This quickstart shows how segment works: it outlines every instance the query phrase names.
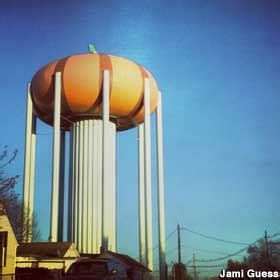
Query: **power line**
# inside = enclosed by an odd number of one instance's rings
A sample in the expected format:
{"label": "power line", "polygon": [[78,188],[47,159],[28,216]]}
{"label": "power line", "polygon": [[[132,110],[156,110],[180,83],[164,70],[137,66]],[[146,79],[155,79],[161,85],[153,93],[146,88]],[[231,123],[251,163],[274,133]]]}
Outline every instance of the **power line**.
{"label": "power line", "polygon": [[166,241],[172,237],[175,232],[176,234],[177,229],[176,227],[174,231],[173,231],[166,237],[165,241]]}
{"label": "power line", "polygon": [[[211,272],[214,273],[218,273],[219,269],[220,270],[217,266],[216,270],[215,268],[211,269],[201,270],[197,271],[197,274],[207,273]],[[193,274],[193,271],[188,271],[188,273]]]}
{"label": "power line", "polygon": [[221,242],[233,244],[238,245],[251,245],[248,243],[238,242],[234,241],[224,240],[225,239],[218,238],[204,234],[194,231],[185,227],[181,227],[182,230],[198,235],[202,237],[210,239]]}
{"label": "power line", "polygon": [[[210,268],[213,267],[211,268],[215,267],[219,268],[227,266],[227,262],[226,264],[214,265],[197,265],[194,267],[199,268]],[[185,265],[188,267],[192,268],[195,266],[191,265]]]}
{"label": "power line", "polygon": [[182,247],[184,247],[192,249],[196,251],[198,251],[210,253],[219,254],[225,256],[226,256],[231,253],[218,251],[212,250],[202,249],[194,247],[187,245],[182,245]]}
{"label": "power line", "polygon": [[[166,238],[165,241],[167,241],[176,233],[177,229],[177,228],[171,232]],[[160,246],[158,244],[152,249],[155,250]]]}
{"label": "power line", "polygon": [[[237,255],[247,250],[249,247],[254,245],[263,239],[263,237],[260,238],[254,242],[250,244],[242,249],[234,253],[230,254],[227,255],[227,256],[214,259],[205,259],[195,260],[198,262],[214,262],[224,260]],[[276,236],[280,235],[280,233],[276,233],[271,236],[268,237],[271,238],[272,238]]]}
{"label": "power line", "polygon": [[[223,257],[212,259],[196,259],[197,262],[215,262],[228,259],[235,256],[240,255],[249,248],[249,247],[254,245],[263,239],[263,237],[250,244],[241,242],[231,241],[211,236],[197,232],[185,227],[180,227],[181,230],[187,231],[200,236],[206,238],[226,243],[241,245],[247,245],[247,246],[236,252],[232,253],[229,254],[216,251],[215,251],[200,249],[189,246],[181,245],[184,247],[188,247],[196,250],[214,253],[226,255]],[[280,235],[280,232],[276,233],[272,235],[266,237],[272,239],[273,238]],[[177,249],[177,246],[166,252],[167,256],[169,254]],[[174,231],[170,233],[166,240],[168,239],[175,233],[177,229],[174,230]],[[218,266],[196,266],[199,267],[220,267]],[[191,261],[190,261],[186,263],[187,267]],[[280,242],[275,242],[275,244],[280,244]]]}
{"label": "power line", "polygon": [[231,257],[235,256],[247,250],[249,248],[247,247],[246,247],[242,249],[237,252],[230,254],[226,256],[214,259],[197,259],[197,262],[214,262],[227,259]]}
{"label": "power line", "polygon": [[276,233],[270,236],[267,237],[270,239],[271,239],[275,237],[280,235],[280,232],[279,232],[277,233]]}
{"label": "power line", "polygon": [[263,239],[261,238],[257,240],[251,244],[250,244],[242,249],[234,253],[230,254],[227,255],[227,256],[214,259],[202,259],[196,261],[200,262],[214,262],[227,259],[231,257],[235,256],[247,250],[250,246],[254,245],[261,240]]}
{"label": "power line", "polygon": [[168,255],[174,251],[178,249],[177,245],[176,247],[173,248],[166,252],[166,255]]}

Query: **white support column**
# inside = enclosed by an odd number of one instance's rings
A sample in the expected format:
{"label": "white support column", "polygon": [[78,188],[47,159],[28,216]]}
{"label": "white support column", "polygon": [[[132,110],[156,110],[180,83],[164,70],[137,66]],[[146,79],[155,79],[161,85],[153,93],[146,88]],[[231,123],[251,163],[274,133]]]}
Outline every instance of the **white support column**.
{"label": "white support column", "polygon": [[145,227],[145,207],[146,209],[145,202],[145,182],[144,177],[145,179],[144,173],[145,175],[144,164],[144,128],[142,123],[138,127],[138,196],[139,230],[139,260],[141,264],[146,265],[146,248]]}
{"label": "white support column", "polygon": [[79,137],[80,133],[79,128],[79,122],[74,123],[75,130],[75,134],[74,132],[75,137],[74,144],[75,142],[74,149],[75,156],[74,161],[74,169],[75,171],[73,175],[74,177],[74,203],[74,212],[73,210],[74,218],[74,236],[73,240],[75,241],[76,248],[78,245],[79,235],[78,230],[79,222],[78,224],[79,212],[79,193],[78,189],[79,183],[79,142],[80,144]]}
{"label": "white support column", "polygon": [[28,242],[32,242],[33,234],[33,223],[34,203],[34,196],[35,176],[35,172],[36,152],[36,124],[37,120],[35,115],[33,113],[32,115],[32,124],[31,131],[32,129],[31,140],[31,146],[30,165],[29,190],[30,188],[29,196],[28,213],[29,211],[28,226]]}
{"label": "white support column", "polygon": [[159,262],[160,280],[167,280],[166,258],[165,235],[165,219],[164,196],[164,174],[163,151],[163,139],[162,116],[162,101],[161,94],[162,93],[158,92],[158,101],[156,113],[157,137],[157,159],[158,191],[158,227],[159,249]]}
{"label": "white support column", "polygon": [[108,205],[108,201],[110,201],[109,196],[112,195],[108,186],[109,182],[110,175],[108,172],[109,157],[108,154],[109,151],[108,146],[108,141],[109,111],[109,86],[110,88],[109,71],[104,69],[103,74],[103,110],[102,114],[103,124],[103,159],[102,164],[103,168],[102,173],[102,202],[103,200],[102,207],[102,249],[107,252],[109,244],[109,226],[111,221],[109,221],[108,213],[110,213],[110,205]]}
{"label": "white support column", "polygon": [[51,202],[50,229],[49,242],[56,242],[58,234],[58,218],[59,196],[59,167],[60,163],[59,159],[60,155],[60,124],[61,102],[61,72],[55,72],[55,79],[54,102],[54,109],[53,142],[53,152],[52,175],[52,181]]}
{"label": "white support column", "polygon": [[110,127],[108,135],[109,136],[107,144],[108,150],[109,148],[108,155],[109,157],[107,163],[108,161],[108,166],[110,174],[111,174],[108,179],[108,187],[110,187],[110,194],[108,204],[109,202],[108,211],[108,221],[110,221],[108,225],[109,227],[108,231],[109,233],[109,239],[108,246],[109,250],[115,252],[116,250],[116,184],[115,180],[116,176],[116,133],[115,126],[116,125],[111,122],[109,124]]}
{"label": "white support column", "polygon": [[145,225],[146,235],[146,253],[147,267],[153,271],[153,258],[152,237],[153,239],[152,232],[152,195],[151,172],[151,141],[150,137],[151,133],[150,122],[150,86],[149,79],[145,77],[144,96],[144,112],[145,110],[144,119],[144,151],[145,157],[144,155],[145,163],[145,192],[146,198],[145,196],[146,204],[145,202],[146,209],[145,213],[146,213]]}
{"label": "white support column", "polygon": [[74,217],[73,213],[74,205],[74,193],[73,195],[74,189],[74,178],[73,169],[75,162],[74,157],[75,159],[75,150],[74,145],[75,147],[74,140],[75,139],[74,132],[75,134],[74,124],[73,124],[70,129],[69,136],[69,167],[68,175],[69,173],[68,192],[68,210],[67,231],[67,238],[68,242],[73,242],[74,238],[73,237],[74,227],[73,229],[74,223],[73,219]]}
{"label": "white support column", "polygon": [[64,221],[64,195],[65,185],[64,181],[65,177],[65,131],[60,130],[60,152],[59,179],[59,207],[58,212],[59,210],[58,217],[58,235],[57,240],[59,241],[63,241]]}
{"label": "white support column", "polygon": [[22,227],[22,242],[28,242],[29,222],[29,202],[30,194],[29,196],[30,190],[30,169],[31,155],[32,121],[33,108],[30,93],[30,84],[29,82],[28,86],[26,102],[26,117],[25,140],[25,150],[24,167],[24,171],[23,198],[22,221],[23,226]]}

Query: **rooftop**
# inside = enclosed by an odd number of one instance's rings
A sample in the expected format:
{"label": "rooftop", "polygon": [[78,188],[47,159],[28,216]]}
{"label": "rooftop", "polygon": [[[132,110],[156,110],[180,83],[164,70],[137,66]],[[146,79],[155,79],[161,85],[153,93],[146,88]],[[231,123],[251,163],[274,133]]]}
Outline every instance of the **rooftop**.
{"label": "rooftop", "polygon": [[27,256],[31,257],[32,256],[48,257],[57,258],[62,258],[64,257],[66,253],[73,244],[72,242],[35,242],[31,243],[21,243],[17,248],[17,256],[21,256],[22,257]]}

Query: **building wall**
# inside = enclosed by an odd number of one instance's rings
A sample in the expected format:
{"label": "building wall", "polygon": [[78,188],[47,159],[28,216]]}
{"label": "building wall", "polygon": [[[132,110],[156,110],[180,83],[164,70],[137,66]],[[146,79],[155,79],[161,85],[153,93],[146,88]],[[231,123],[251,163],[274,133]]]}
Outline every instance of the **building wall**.
{"label": "building wall", "polygon": [[56,269],[60,269],[65,270],[65,272],[68,270],[72,263],[76,261],[76,258],[66,258],[46,259],[48,258],[42,259],[38,259],[30,257],[17,257],[16,264],[17,268],[46,268],[51,270]]}
{"label": "building wall", "polygon": [[[2,267],[0,263],[0,275],[3,274],[13,274],[15,273],[16,253],[16,249],[18,245],[17,241],[10,223],[7,216],[4,214],[0,216],[0,232],[7,232],[7,244],[6,251],[7,249],[6,256],[6,265],[3,266]],[[0,248],[0,250],[2,249],[4,254],[4,248]]]}

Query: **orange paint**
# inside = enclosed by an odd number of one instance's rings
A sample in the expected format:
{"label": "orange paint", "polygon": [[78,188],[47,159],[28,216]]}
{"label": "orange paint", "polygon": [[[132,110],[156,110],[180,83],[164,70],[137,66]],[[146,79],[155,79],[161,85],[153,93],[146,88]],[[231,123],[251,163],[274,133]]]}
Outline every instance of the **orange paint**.
{"label": "orange paint", "polygon": [[151,113],[156,109],[158,94],[158,89],[156,81],[150,73],[142,67],[135,63],[124,58],[111,55],[102,55],[90,53],[75,55],[55,61],[45,66],[38,71],[33,78],[31,84],[32,98],[37,116],[51,125],[53,121],[53,87],[53,77],[54,73],[60,71],[62,74],[62,93],[61,110],[63,118],[62,125],[64,129],[69,129],[71,123],[65,120],[77,121],[81,119],[102,118],[102,71],[106,69],[110,71],[110,117],[116,121],[118,130],[124,130],[143,122],[144,116],[143,104],[144,84],[144,76],[149,77],[150,81],[151,95]]}

